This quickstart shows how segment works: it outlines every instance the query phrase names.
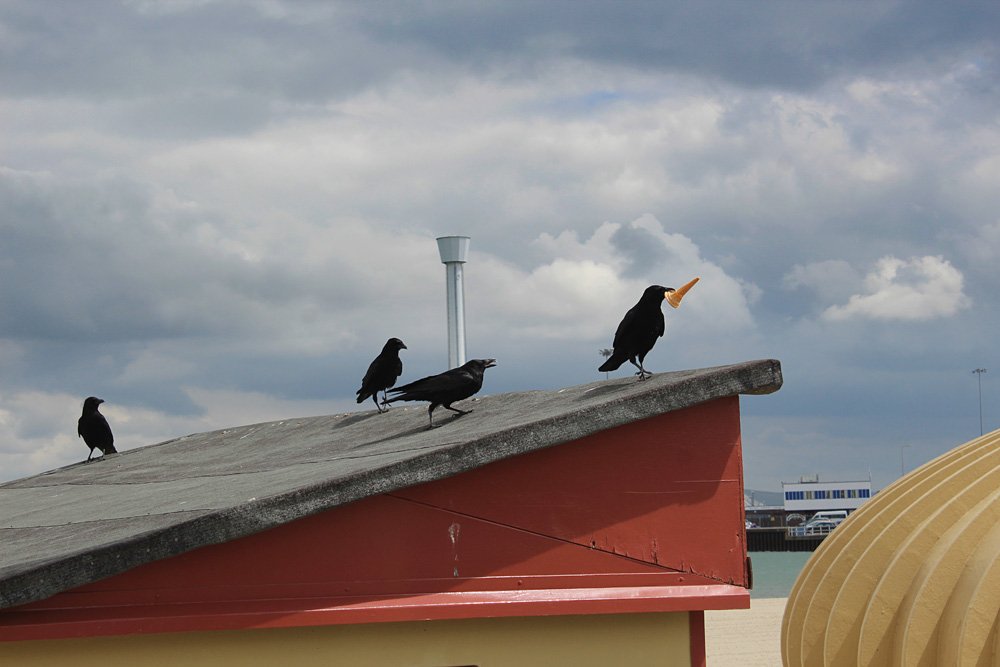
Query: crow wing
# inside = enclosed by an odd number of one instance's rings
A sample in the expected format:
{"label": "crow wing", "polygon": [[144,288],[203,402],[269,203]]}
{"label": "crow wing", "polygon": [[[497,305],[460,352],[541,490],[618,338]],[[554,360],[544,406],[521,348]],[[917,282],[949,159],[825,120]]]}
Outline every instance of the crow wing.
{"label": "crow wing", "polygon": [[380,390],[390,387],[402,373],[402,362],[398,355],[398,351],[384,351],[372,361],[362,381],[361,387],[357,392],[357,403],[362,402]]}
{"label": "crow wing", "polygon": [[114,452],[113,443],[113,434],[109,425],[105,417],[100,412],[95,412],[82,416],[78,422],[78,435],[82,437],[87,445],[92,448],[97,448],[103,451],[110,450],[109,454]]}
{"label": "crow wing", "polygon": [[613,348],[626,347],[631,347],[631,342],[637,338],[649,336],[650,332],[656,334],[651,338],[662,337],[665,332],[665,320],[662,312],[657,304],[655,308],[649,309],[642,308],[643,304],[639,302],[628,311],[617,328],[613,343]]}
{"label": "crow wing", "polygon": [[396,394],[392,400],[426,400],[436,402],[456,401],[473,394],[481,387],[482,379],[463,367],[459,367],[436,375],[425,377],[397,388],[389,389],[390,393]]}

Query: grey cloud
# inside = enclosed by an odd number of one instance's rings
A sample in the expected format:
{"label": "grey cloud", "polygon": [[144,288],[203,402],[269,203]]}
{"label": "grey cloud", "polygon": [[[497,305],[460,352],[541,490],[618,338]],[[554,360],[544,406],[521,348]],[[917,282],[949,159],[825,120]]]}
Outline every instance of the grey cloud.
{"label": "grey cloud", "polygon": [[136,4],[75,2],[6,2],[0,10],[0,83],[7,97],[31,99],[76,97],[125,102],[115,110],[122,129],[134,128],[153,136],[225,134],[261,126],[292,111],[310,114],[312,106],[356,91],[393,72],[395,60],[407,60],[393,45],[373,45],[355,25],[348,10],[317,14],[315,21],[295,21],[281,15],[255,11],[245,3],[197,3],[174,13],[142,12]]}
{"label": "grey cloud", "polygon": [[42,4],[30,1],[5,3],[0,20],[7,37],[0,48],[0,80],[8,94],[145,96],[151,90],[183,91],[198,83],[206,92],[222,88],[265,90],[290,99],[314,101],[339,96],[406,70],[443,68],[457,61],[482,69],[517,66],[530,70],[541,60],[569,57],[639,68],[692,73],[749,86],[809,89],[845,72],[899,70],[949,60],[978,47],[980,59],[994,68],[997,56],[994,39],[1000,16],[996,3],[882,2],[625,2],[581,1],[477,3],[460,2],[338,4],[328,11],[307,11],[298,3],[271,3],[278,11],[262,11],[246,3],[197,3],[171,13],[142,10],[143,5],[65,2]]}
{"label": "grey cloud", "polygon": [[658,269],[669,265],[671,252],[658,237],[646,229],[628,224],[623,224],[612,234],[611,239],[612,244],[619,254],[628,259],[628,267],[626,273],[627,277],[640,277],[658,273]]}
{"label": "grey cloud", "polygon": [[367,16],[363,24],[374,32],[391,39],[409,39],[441,51],[451,58],[470,58],[474,62],[493,61],[500,53],[515,61],[529,62],[534,58],[567,55],[644,69],[674,70],[746,85],[807,90],[846,72],[902,69],[955,55],[977,43],[986,58],[995,59],[994,37],[1000,15],[997,4],[984,1],[955,6],[936,2],[784,2],[750,3],[733,0],[710,2],[615,2],[566,0],[561,2],[434,3],[411,7],[409,12],[383,6],[382,13]]}
{"label": "grey cloud", "polygon": [[260,317],[268,308],[276,315],[305,300],[332,301],[345,305],[361,302],[364,290],[348,275],[333,277],[295,263],[287,264],[268,257],[252,261],[204,246],[186,234],[186,226],[203,221],[186,220],[183,210],[174,216],[153,210],[149,193],[139,185],[118,179],[103,183],[100,179],[68,185],[43,176],[0,172],[0,205],[6,212],[0,223],[5,242],[0,250],[0,309],[6,316],[0,325],[0,337],[19,339],[110,340],[139,340],[240,332],[260,332],[260,326],[278,326]]}

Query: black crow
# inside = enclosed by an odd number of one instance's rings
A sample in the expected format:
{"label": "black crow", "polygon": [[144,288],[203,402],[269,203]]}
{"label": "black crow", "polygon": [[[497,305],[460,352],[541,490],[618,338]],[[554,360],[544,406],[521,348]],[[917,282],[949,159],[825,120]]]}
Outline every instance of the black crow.
{"label": "black crow", "polygon": [[477,393],[482,386],[485,369],[496,365],[496,359],[474,359],[461,366],[439,374],[426,377],[388,391],[397,395],[388,399],[387,404],[398,400],[411,401],[430,401],[428,411],[430,423],[429,428],[433,427],[433,410],[440,405],[461,415],[471,412],[453,408],[451,403],[467,398]]}
{"label": "black crow", "polygon": [[399,357],[399,350],[408,348],[399,338],[390,338],[385,344],[381,352],[371,363],[365,375],[362,380],[361,387],[357,392],[357,403],[361,403],[371,396],[379,412],[384,412],[379,404],[377,395],[380,389],[383,393],[383,403],[387,402],[385,390],[394,385],[396,380],[402,374],[402,363]]}
{"label": "black crow", "polygon": [[663,336],[665,329],[665,322],[661,307],[662,300],[666,300],[672,307],[677,308],[685,294],[700,279],[696,278],[678,290],[672,288],[655,285],[646,288],[638,303],[627,312],[617,329],[613,342],[613,353],[598,369],[603,372],[617,370],[627,359],[640,370],[636,374],[641,380],[652,374],[643,367],[643,359],[653,347],[657,338]]}
{"label": "black crow", "polygon": [[108,422],[98,409],[99,405],[104,402],[101,398],[87,397],[83,405],[82,414],[78,421],[78,435],[83,438],[90,451],[87,462],[91,461],[94,449],[100,449],[103,455],[111,453],[117,453],[113,443],[114,438]]}

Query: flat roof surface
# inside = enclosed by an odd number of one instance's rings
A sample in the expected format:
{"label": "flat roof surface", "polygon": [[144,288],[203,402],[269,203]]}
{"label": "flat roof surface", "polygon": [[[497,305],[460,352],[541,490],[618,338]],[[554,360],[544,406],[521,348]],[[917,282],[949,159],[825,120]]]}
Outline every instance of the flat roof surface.
{"label": "flat roof surface", "polygon": [[202,546],[229,541],[353,501],[457,474],[504,458],[574,440],[604,430],[722,397],[775,392],[783,383],[778,360],[761,360],[718,367],[661,373],[641,382],[632,377],[590,383],[559,390],[519,392],[486,396],[457,404],[474,412],[454,419],[438,409],[435,429],[427,430],[426,403],[393,408],[384,415],[373,411],[281,420],[191,435],[81,463],[0,485],[0,608],[24,604]]}

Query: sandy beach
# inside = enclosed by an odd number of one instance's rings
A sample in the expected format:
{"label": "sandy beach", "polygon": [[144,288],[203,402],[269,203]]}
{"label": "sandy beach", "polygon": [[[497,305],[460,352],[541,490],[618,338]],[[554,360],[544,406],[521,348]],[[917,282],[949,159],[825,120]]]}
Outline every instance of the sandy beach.
{"label": "sandy beach", "polygon": [[708,667],[775,667],[781,665],[780,642],[781,621],[787,598],[751,599],[751,608],[746,610],[709,611],[705,613],[707,662]]}

